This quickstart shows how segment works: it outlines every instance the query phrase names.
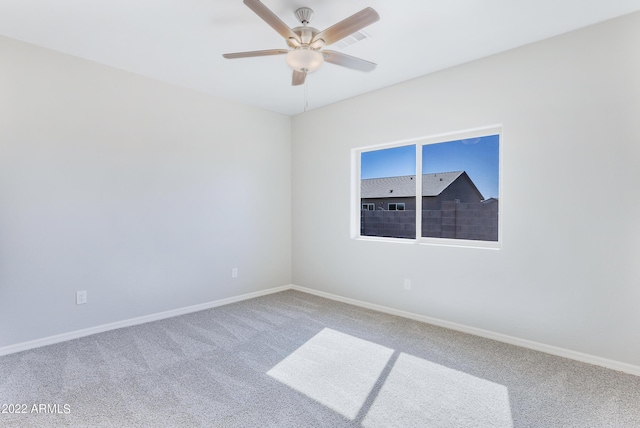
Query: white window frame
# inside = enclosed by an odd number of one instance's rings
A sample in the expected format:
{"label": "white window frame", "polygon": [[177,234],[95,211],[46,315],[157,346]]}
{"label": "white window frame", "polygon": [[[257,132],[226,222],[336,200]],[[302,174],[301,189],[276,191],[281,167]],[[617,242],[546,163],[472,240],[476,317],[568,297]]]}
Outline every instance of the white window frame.
{"label": "white window frame", "polygon": [[[364,210],[374,211],[375,209],[375,204],[373,203],[362,203],[361,205],[361,209]],[[364,207],[366,204],[367,208],[365,209]]]}
{"label": "white window frame", "polygon": [[[391,205],[394,205],[394,207],[393,211],[404,211],[406,207],[406,204],[402,202],[391,202],[393,203],[388,203],[387,207],[391,212]],[[399,206],[402,206],[402,209],[398,209]]]}
{"label": "white window frame", "polygon": [[[502,246],[503,238],[503,220],[504,216],[503,191],[503,155],[504,139],[503,124],[489,126],[410,139],[351,149],[352,174],[351,179],[351,193],[352,197],[350,226],[351,238],[356,240],[416,244],[421,245],[459,247],[499,250]],[[422,146],[426,145],[481,137],[491,135],[499,135],[499,169],[498,198],[500,202],[498,221],[498,241],[488,241],[442,238],[422,237],[422,207],[421,198],[416,196],[416,238],[398,238],[367,236],[360,235],[361,174],[360,163],[362,153],[372,151],[411,145],[416,145],[416,177],[422,169]],[[422,195],[422,180],[416,180],[416,195]]]}

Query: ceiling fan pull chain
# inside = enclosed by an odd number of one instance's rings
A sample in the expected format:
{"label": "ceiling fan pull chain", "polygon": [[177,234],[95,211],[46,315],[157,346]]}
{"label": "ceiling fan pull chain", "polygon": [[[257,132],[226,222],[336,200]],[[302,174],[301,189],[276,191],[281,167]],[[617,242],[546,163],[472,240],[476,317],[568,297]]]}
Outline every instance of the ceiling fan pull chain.
{"label": "ceiling fan pull chain", "polygon": [[307,80],[305,80],[304,87],[304,112],[306,112],[308,108],[308,85]]}

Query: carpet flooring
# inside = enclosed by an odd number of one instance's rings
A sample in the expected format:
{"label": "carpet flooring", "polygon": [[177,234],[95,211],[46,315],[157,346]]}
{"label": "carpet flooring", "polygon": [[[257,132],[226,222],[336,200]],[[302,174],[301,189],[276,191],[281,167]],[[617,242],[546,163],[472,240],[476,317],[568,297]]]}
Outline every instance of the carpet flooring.
{"label": "carpet flooring", "polygon": [[440,427],[581,427],[640,427],[640,377],[582,363],[290,290],[178,317],[89,336],[0,358],[0,427]]}

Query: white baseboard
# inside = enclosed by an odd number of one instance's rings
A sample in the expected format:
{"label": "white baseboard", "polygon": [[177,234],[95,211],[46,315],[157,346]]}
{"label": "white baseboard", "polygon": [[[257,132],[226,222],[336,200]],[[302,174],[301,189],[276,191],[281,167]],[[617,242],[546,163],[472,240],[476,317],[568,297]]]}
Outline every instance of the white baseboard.
{"label": "white baseboard", "polygon": [[292,289],[332,300],[434,325],[538,351],[635,375],[640,377],[640,366],[625,363],[596,356],[490,331],[396,309],[295,285],[286,285],[195,305],[111,323],[11,345],[0,348],[0,356],[6,355],[53,344],[75,339],[103,332],[169,318],[225,305]]}
{"label": "white baseboard", "polygon": [[176,309],[134,318],[102,325],[29,341],[3,347],[0,347],[0,356],[6,355],[53,344],[75,339],[99,333],[117,329],[169,318],[177,316],[200,311],[237,302],[283,291],[291,289],[292,285],[284,285],[286,286],[277,287],[232,297]]}
{"label": "white baseboard", "polygon": [[438,326],[506,343],[562,357],[635,375],[640,377],[640,366],[634,365],[562,348],[503,334],[426,316],[416,314],[383,306],[340,296],[292,284],[292,289],[325,298],[381,312]]}

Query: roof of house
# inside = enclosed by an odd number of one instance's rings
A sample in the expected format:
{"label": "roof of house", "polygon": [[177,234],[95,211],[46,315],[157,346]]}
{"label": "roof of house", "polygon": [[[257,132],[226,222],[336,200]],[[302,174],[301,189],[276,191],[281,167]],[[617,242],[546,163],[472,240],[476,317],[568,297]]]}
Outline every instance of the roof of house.
{"label": "roof of house", "polygon": [[[366,179],[361,179],[361,198],[377,198],[400,197],[415,197],[415,175],[408,176],[401,176],[380,178]],[[437,196],[465,172],[463,171],[455,171],[453,172],[431,173],[422,175],[422,196]]]}

